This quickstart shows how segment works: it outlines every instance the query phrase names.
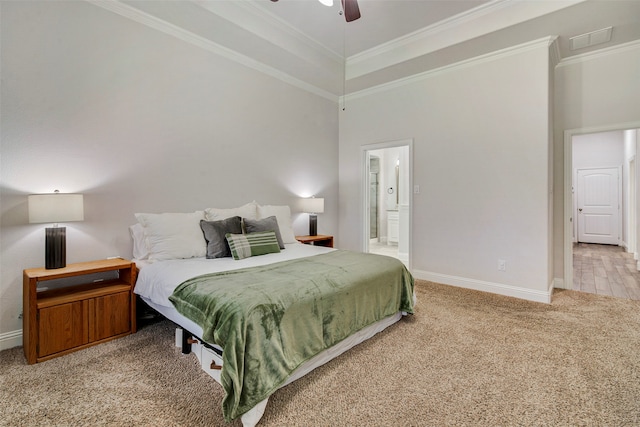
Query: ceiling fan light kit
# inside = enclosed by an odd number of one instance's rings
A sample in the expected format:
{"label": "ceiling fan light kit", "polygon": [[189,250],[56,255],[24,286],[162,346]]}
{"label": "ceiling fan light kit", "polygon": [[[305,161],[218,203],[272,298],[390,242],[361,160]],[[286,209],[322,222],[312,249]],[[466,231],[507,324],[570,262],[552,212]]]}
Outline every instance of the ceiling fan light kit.
{"label": "ceiling fan light kit", "polygon": [[[357,0],[341,0],[342,8],[344,12],[345,19],[347,22],[351,22],[360,18],[361,16],[358,5]],[[329,7],[333,6],[333,0],[317,0],[322,4]],[[279,0],[270,0],[273,2],[277,2]]]}

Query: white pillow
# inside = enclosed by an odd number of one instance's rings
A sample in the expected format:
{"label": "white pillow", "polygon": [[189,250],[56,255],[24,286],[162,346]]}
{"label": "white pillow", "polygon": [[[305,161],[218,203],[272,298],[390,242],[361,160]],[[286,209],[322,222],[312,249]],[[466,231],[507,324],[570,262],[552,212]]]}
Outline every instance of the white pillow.
{"label": "white pillow", "polygon": [[208,221],[214,221],[221,220],[236,216],[240,216],[242,218],[246,218],[254,220],[258,219],[257,218],[257,203],[253,201],[242,206],[235,208],[224,209],[214,208],[209,208],[205,209],[205,219]]}
{"label": "white pillow", "polygon": [[204,211],[197,211],[193,213],[163,213],[159,214],[141,213],[135,214],[137,220],[143,226],[146,244],[149,254],[149,261],[201,257],[206,257],[206,243],[200,225],[200,220],[204,219]]}
{"label": "white pillow", "polygon": [[276,216],[277,221],[283,243],[297,243],[293,230],[291,216],[291,211],[289,205],[279,206],[270,205],[260,206],[260,204],[257,208],[258,219],[263,219],[272,216]]}
{"label": "white pillow", "polygon": [[144,231],[144,227],[139,223],[132,225],[129,228],[133,243],[133,258],[135,259],[142,260],[147,259],[149,255],[145,240]]}

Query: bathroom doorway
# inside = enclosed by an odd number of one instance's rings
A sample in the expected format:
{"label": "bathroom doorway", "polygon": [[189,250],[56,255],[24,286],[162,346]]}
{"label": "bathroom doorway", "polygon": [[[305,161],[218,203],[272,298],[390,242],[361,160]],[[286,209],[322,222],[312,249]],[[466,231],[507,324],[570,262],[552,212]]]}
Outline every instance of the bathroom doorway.
{"label": "bathroom doorway", "polygon": [[411,160],[411,140],[400,141],[363,146],[363,165],[366,172],[363,176],[364,196],[363,206],[365,219],[363,251],[395,257],[401,260],[409,267],[411,241],[411,201],[412,197]]}

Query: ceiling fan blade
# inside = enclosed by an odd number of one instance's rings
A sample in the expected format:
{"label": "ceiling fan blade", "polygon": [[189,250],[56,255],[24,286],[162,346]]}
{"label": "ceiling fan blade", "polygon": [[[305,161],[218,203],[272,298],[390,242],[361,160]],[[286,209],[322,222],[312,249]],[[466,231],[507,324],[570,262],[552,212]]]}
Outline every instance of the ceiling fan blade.
{"label": "ceiling fan blade", "polygon": [[346,21],[349,22],[359,19],[361,16],[358,5],[357,0],[342,0],[342,5],[344,12]]}

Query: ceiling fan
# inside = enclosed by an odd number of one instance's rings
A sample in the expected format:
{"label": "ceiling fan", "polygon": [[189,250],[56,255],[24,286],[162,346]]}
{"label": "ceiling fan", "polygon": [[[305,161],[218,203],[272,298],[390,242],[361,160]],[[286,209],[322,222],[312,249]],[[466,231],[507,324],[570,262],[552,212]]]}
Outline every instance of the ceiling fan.
{"label": "ceiling fan", "polygon": [[[358,5],[357,0],[341,0],[343,10],[346,21],[349,22],[359,19],[361,16]],[[327,6],[333,6],[333,0],[318,0],[323,4]],[[273,2],[277,2],[279,0],[270,0]]]}

